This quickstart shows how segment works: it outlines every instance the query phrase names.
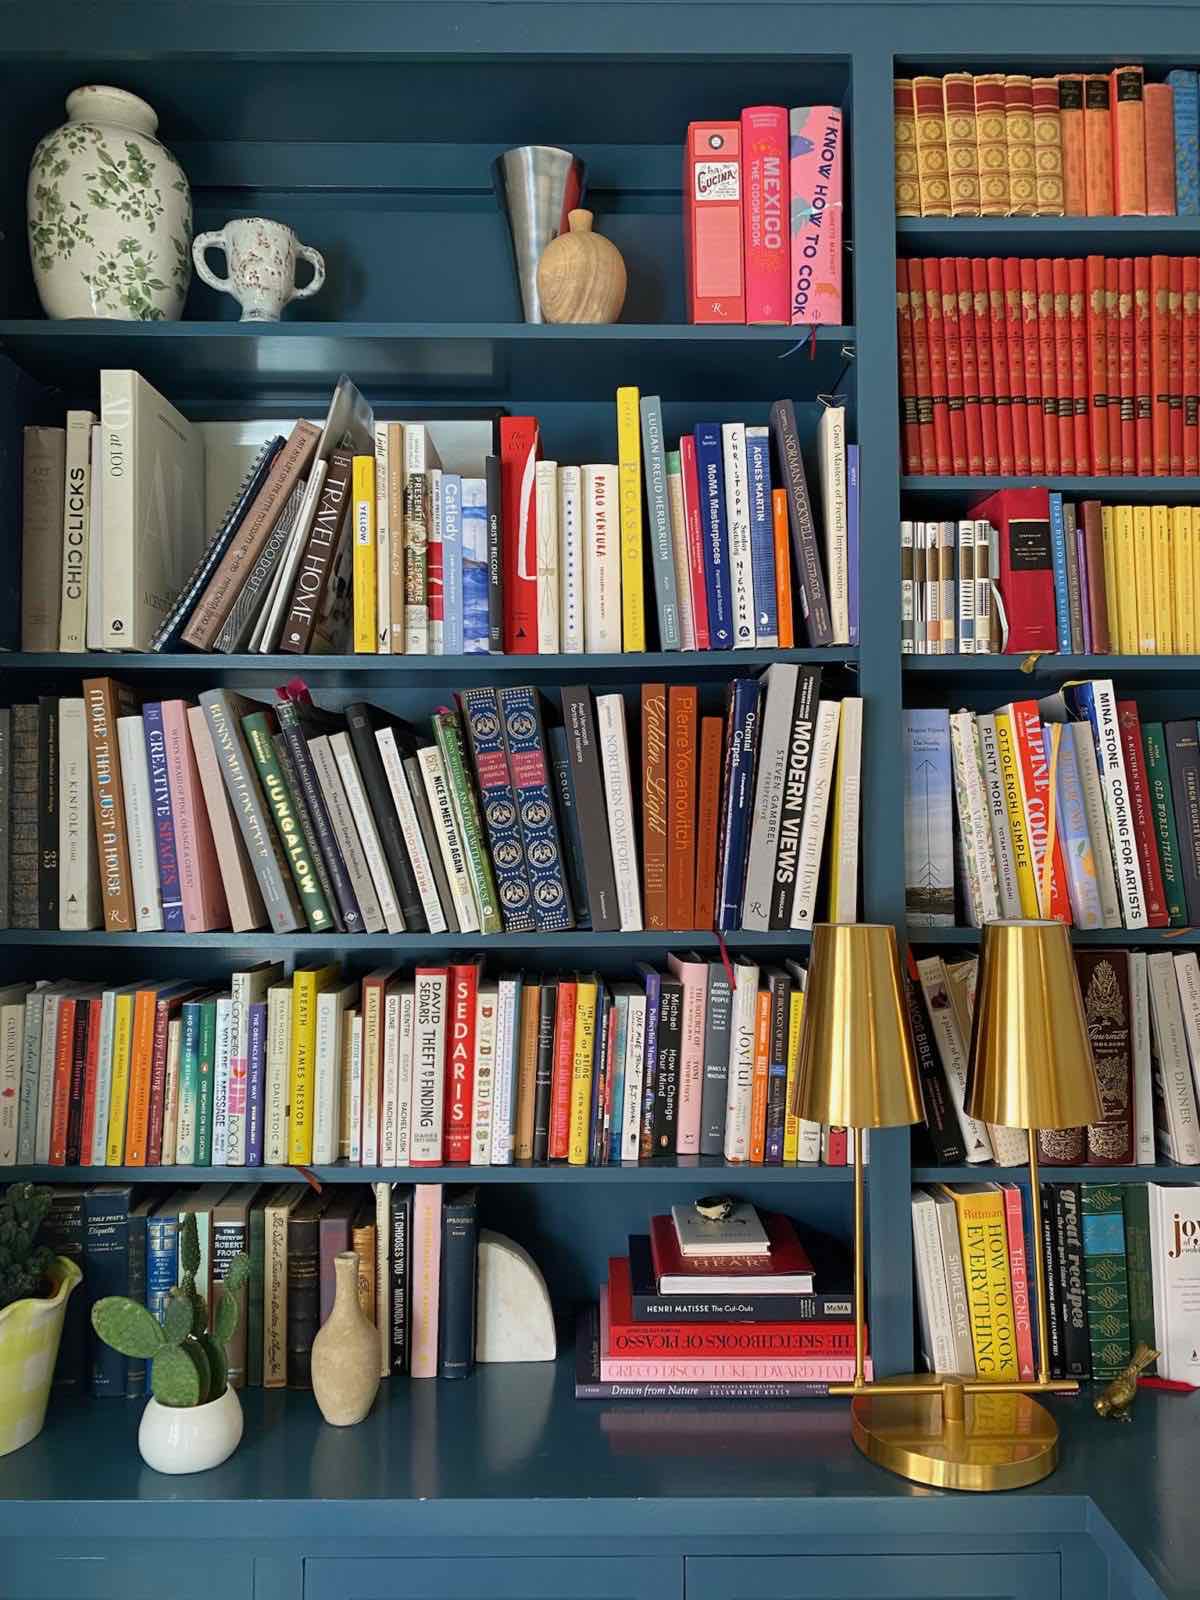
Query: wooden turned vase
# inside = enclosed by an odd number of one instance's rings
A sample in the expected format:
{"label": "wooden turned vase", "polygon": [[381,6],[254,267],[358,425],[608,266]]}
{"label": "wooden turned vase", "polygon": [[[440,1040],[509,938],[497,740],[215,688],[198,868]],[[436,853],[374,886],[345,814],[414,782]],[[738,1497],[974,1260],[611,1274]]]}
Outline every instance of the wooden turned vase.
{"label": "wooden turned vase", "polygon": [[615,322],[621,313],[627,286],[626,268],[620,252],[610,240],[592,230],[593,214],[585,209],[575,209],[568,214],[569,231],[551,240],[542,254],[537,269],[538,294],[544,319],[551,324],[605,324]]}

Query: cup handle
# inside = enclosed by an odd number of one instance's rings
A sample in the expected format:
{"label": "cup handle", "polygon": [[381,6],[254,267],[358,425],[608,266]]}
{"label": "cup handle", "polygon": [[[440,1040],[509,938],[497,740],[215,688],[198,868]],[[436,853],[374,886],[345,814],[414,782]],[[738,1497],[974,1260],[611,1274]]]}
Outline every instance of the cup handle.
{"label": "cup handle", "polygon": [[301,288],[293,284],[290,299],[303,299],[311,296],[320,290],[325,280],[325,264],[322,255],[314,248],[298,243],[296,249],[297,258],[307,259],[313,270],[313,276],[310,282]]}
{"label": "cup handle", "polygon": [[234,294],[228,275],[222,278],[217,276],[211,269],[206,260],[206,253],[209,248],[218,247],[225,253],[228,265],[228,246],[224,230],[201,233],[194,238],[192,249],[193,257],[198,276],[209,286],[221,292]]}

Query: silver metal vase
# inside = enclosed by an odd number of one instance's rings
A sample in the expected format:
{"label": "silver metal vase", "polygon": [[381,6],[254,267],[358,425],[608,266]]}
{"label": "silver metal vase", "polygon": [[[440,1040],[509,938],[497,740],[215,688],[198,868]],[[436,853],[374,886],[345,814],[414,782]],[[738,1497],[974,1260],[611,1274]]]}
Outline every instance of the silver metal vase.
{"label": "silver metal vase", "polygon": [[508,223],[525,322],[543,323],[536,282],[537,264],[548,242],[566,229],[568,213],[582,203],[586,181],[585,162],[567,151],[553,147],[536,145],[508,150],[493,162],[493,181],[499,203]]}

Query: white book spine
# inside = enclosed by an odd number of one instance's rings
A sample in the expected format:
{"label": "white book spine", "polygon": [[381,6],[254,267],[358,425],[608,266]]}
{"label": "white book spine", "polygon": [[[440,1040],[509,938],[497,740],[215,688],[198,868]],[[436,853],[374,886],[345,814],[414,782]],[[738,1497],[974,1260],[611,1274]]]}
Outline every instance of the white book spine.
{"label": "white book spine", "polygon": [[291,595],[295,575],[308,537],[328,468],[327,460],[317,460],[312,465],[296,520],[268,591],[250,640],[250,652],[268,654],[274,650]]}
{"label": "white book spine", "polygon": [[913,571],[914,551],[914,523],[908,519],[900,522],[900,538],[902,578],[900,592],[901,654],[916,654],[916,618]]}
{"label": "white book spine", "polygon": [[86,645],[92,463],[91,448],[95,417],[91,411],[71,410],[66,414],[65,494],[64,499],[62,573],[59,631],[59,650],[69,653],[84,652]]}
{"label": "white book spine", "polygon": [[161,1157],[161,1165],[168,1166],[175,1164],[177,1156],[177,1139],[179,1108],[179,1082],[182,1024],[179,1017],[169,1019],[167,1031],[166,1066]]}
{"label": "white book spine", "polygon": [[997,872],[1000,915],[1008,919],[1019,919],[1021,915],[1020,897],[996,733],[994,715],[981,715],[976,718],[986,803]]}
{"label": "white book spine", "polygon": [[384,727],[377,730],[375,735],[388,782],[430,933],[445,932],[448,925],[439,899],[432,865],[413,803],[403,762],[392,727]]}
{"label": "white book spine", "polygon": [[309,747],[332,827],[359,906],[365,933],[379,933],[384,931],[384,920],[334,756],[327,736],[320,736],[309,740]]}
{"label": "white book spine", "polygon": [[645,992],[628,995],[622,1114],[621,1161],[636,1162],[640,1159],[640,1138],[643,1104],[646,1021],[647,1006]]}
{"label": "white book spine", "polygon": [[971,520],[962,520],[957,525],[957,595],[958,653],[967,654],[976,653],[977,642],[976,633],[975,540],[975,523]]}
{"label": "white book spine", "polygon": [[622,931],[640,931],[643,927],[637,856],[637,842],[623,696],[619,693],[596,696],[597,729],[604,783],[613,863]]}
{"label": "white book spine", "polygon": [[15,1166],[17,1161],[18,1137],[18,1118],[23,1049],[24,1003],[20,1002],[0,1007],[0,1166]]}
{"label": "white book spine", "polygon": [[975,558],[975,653],[988,654],[996,652],[992,585],[993,576],[998,578],[998,572],[993,571],[994,556],[997,549],[995,532],[986,519],[977,519],[974,528]]}
{"label": "white book spine", "polygon": [[313,1165],[332,1164],[337,1158],[341,1081],[341,1021],[345,1001],[341,990],[329,988],[317,992],[313,1072]]}
{"label": "white book spine", "polygon": [[861,765],[863,702],[860,697],[847,697],[842,701],[835,778],[835,839],[836,855],[832,865],[834,877],[830,890],[830,919],[835,922],[852,923],[858,920],[857,895],[861,800]]}
{"label": "white book spine", "polygon": [[554,461],[536,462],[535,494],[537,550],[537,654],[558,654],[560,650],[560,602],[558,504],[558,467]]}
{"label": "white book spine", "polygon": [[1074,746],[1095,870],[1096,885],[1101,905],[1101,927],[1118,928],[1122,926],[1121,907],[1118,892],[1111,844],[1106,818],[1104,799],[1097,763],[1095,743],[1090,724],[1086,722],[1067,723],[1066,731]]}
{"label": "white book spine", "polygon": [[362,1083],[363,1077],[363,1036],[364,1026],[361,1012],[355,1011],[351,1023],[350,1067],[349,1162],[359,1164],[361,1160]]}
{"label": "white book spine", "polygon": [[990,1161],[993,1154],[987,1128],[964,1112],[964,1103],[967,1073],[967,1056],[966,1047],[951,1000],[943,960],[939,957],[929,957],[917,962],[917,969],[936,1046],[963,1137],[968,1164]]}
{"label": "white book spine", "polygon": [[982,763],[973,716],[969,711],[951,714],[949,721],[957,807],[977,926],[1000,917],[999,889],[990,818],[984,787]]}
{"label": "white book spine", "polygon": [[103,548],[104,462],[103,430],[97,423],[91,430],[91,472],[90,494],[85,629],[86,650],[104,650]]}
{"label": "white book spine", "polygon": [[389,442],[388,423],[377,423],[374,430],[376,527],[376,653],[391,654],[391,547],[389,473]]}
{"label": "white book spine", "polygon": [[1148,922],[1114,689],[1111,680],[1093,680],[1091,685],[1095,718],[1093,732],[1125,928],[1132,929],[1146,928]]}
{"label": "white book spine", "polygon": [[384,1166],[398,1165],[399,1066],[400,1062],[401,997],[398,989],[388,989],[383,998],[379,1139],[379,1163]]}
{"label": "white book spine", "polygon": [[791,741],[799,668],[793,664],[775,663],[766,672],[767,689],[760,733],[754,808],[747,861],[743,899],[742,928],[768,932],[786,770]]}
{"label": "white book spine", "polygon": [[848,524],[846,486],[845,410],[843,406],[825,405],[817,425],[825,549],[825,564],[833,644],[849,644],[849,579]]}
{"label": "white book spine", "polygon": [[796,867],[796,881],[791,920],[792,929],[807,929],[813,926],[841,713],[841,702],[821,700],[817,713]]}
{"label": "white book spine", "polygon": [[583,545],[584,549],[584,632],[586,652],[595,654],[620,653],[622,646],[622,624],[618,484],[619,478],[617,465],[584,465],[582,472]]}
{"label": "white book spine", "polygon": [[386,928],[389,933],[405,932],[405,922],[399,906],[372,812],[368,803],[348,733],[339,732],[330,736],[330,748],[334,758],[372,882],[375,889]]}
{"label": "white book spine", "polygon": [[64,697],[59,702],[59,927],[66,931],[85,931],[100,927],[99,888],[84,700]]}
{"label": "white book spine", "polygon": [[217,997],[216,1006],[213,1076],[212,1161],[213,1166],[228,1166],[228,1102],[230,1077],[232,1002],[230,995]]}
{"label": "white book spine", "polygon": [[417,969],[415,977],[415,1000],[413,1066],[413,1101],[411,1159],[413,1165],[439,1165],[442,1160],[442,1138],[447,990],[447,973]]}
{"label": "white book spine", "polygon": [[268,1165],[286,1164],[288,1157],[288,1098],[290,1090],[290,1051],[292,1004],[292,986],[289,982],[272,986],[268,992],[264,1121],[264,1163]]}
{"label": "white book spine", "polygon": [[584,579],[585,565],[583,540],[582,482],[581,469],[576,466],[560,466],[557,473],[560,598],[560,615],[562,650],[564,654],[579,654],[585,651],[584,600]]}
{"label": "white book spine", "polygon": [[976,1371],[969,1305],[955,1203],[948,1195],[937,1199],[936,1206],[955,1353],[953,1372],[970,1375]]}
{"label": "white book spine", "polygon": [[249,974],[235,971],[230,980],[230,996],[231,1000],[229,1087],[226,1111],[226,1165],[243,1167],[246,1163],[246,1110],[247,1106]]}
{"label": "white book spine", "polygon": [[415,1034],[415,999],[414,986],[409,982],[401,987],[399,998],[399,1022],[398,1055],[396,1067],[396,1093],[397,1105],[395,1162],[399,1167],[410,1164],[412,1148],[413,1084],[413,1057]]}
{"label": "white book spine", "polygon": [[514,1108],[514,1079],[513,1066],[516,1059],[519,1027],[520,983],[513,979],[501,979],[498,988],[497,1011],[497,1036],[492,1117],[491,1166],[511,1166],[513,1157],[512,1123]]}
{"label": "white book spine", "polygon": [[491,1164],[491,1151],[498,1025],[498,989],[494,986],[481,986],[477,992],[475,1026],[475,1052],[470,1161],[472,1165],[487,1166]]}
{"label": "white book spine", "polygon": [[1130,1000],[1130,1042],[1133,1088],[1134,1143],[1136,1163],[1153,1165],[1156,1161],[1153,1096],[1153,1067],[1150,1032],[1150,1012],[1147,955],[1145,951],[1130,951],[1128,957]]}
{"label": "white book spine", "polygon": [[420,749],[417,753],[429,808],[431,814],[459,928],[465,934],[479,930],[479,919],[467,869],[466,855],[457,827],[452,799],[440,751],[433,745]]}
{"label": "white book spine", "polygon": [[1166,1123],[1159,1129],[1168,1159],[1187,1165],[1200,1164],[1200,1135],[1197,1128],[1197,1107],[1195,1089],[1196,1062],[1200,1060],[1200,1009],[1197,1005],[1196,982],[1193,973],[1166,952],[1149,956],[1147,961],[1151,1006],[1152,1038],[1158,1089]]}
{"label": "white book spine", "polygon": [[723,467],[734,630],[734,648],[753,648],[756,643],[756,623],[754,599],[748,474],[745,425],[741,423],[722,424]]}
{"label": "white book spine", "polygon": [[952,1325],[936,1203],[925,1191],[914,1191],[912,1203],[913,1247],[919,1317],[925,1354],[931,1371],[937,1373],[955,1373],[957,1354]]}
{"label": "white book spine", "polygon": [[135,904],[137,932],[159,931],[163,926],[149,774],[143,723],[140,714],[118,718],[118,732],[132,887]]}
{"label": "white book spine", "polygon": [[134,467],[135,435],[135,405],[132,392],[133,372],[108,369],[101,374],[102,487],[107,554],[102,573],[102,649],[120,650],[129,647],[129,631],[124,622],[135,613],[134,592],[137,542],[134,513],[136,471]]}
{"label": "white book spine", "polygon": [[88,1165],[101,1166],[106,1164],[108,1112],[111,1093],[113,1040],[116,992],[110,988],[102,993],[100,1021],[100,1036],[98,1048],[94,1114],[91,1150]]}
{"label": "white book spine", "polygon": [[726,1120],[724,1144],[725,1161],[742,1162],[749,1160],[755,1045],[755,1024],[759,971],[758,966],[738,960],[735,966],[735,981],[730,1014],[730,1037],[726,1103]]}

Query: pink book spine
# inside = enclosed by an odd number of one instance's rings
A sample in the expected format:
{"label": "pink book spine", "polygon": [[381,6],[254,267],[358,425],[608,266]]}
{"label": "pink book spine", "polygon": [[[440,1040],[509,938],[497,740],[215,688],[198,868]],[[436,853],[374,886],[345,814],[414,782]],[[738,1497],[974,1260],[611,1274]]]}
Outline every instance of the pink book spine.
{"label": "pink book spine", "polygon": [[789,114],[790,142],[791,325],[840,324],[842,320],[842,233],[843,227],[842,164],[842,113],[838,107],[793,107]]}
{"label": "pink book spine", "polygon": [[230,919],[226,897],[188,729],[186,704],[181,699],[162,702],[163,725],[185,927],[186,932],[200,932],[225,927]]}
{"label": "pink book spine", "polygon": [[688,565],[688,578],[698,650],[710,649],[710,636],[704,563],[704,534],[699,498],[698,470],[694,436],[687,434],[680,438],[680,451]]}
{"label": "pink book spine", "polygon": [[704,963],[683,960],[672,955],[668,960],[668,967],[682,983],[682,1042],[679,1071],[679,1098],[676,1140],[676,1154],[699,1154],[706,1004],[707,1000],[707,969]]}
{"label": "pink book spine", "polygon": [[1030,1381],[1035,1377],[1030,1295],[1020,1188],[1013,1183],[1003,1186],[1011,1281],[1014,1325],[1016,1337],[1019,1374],[1022,1381]]}
{"label": "pink book spine", "polygon": [[782,107],[761,106],[744,109],[741,116],[742,132],[744,259],[746,323],[763,325],[788,324],[790,271],[788,215],[788,111]]}
{"label": "pink book spine", "polygon": [[262,927],[267,919],[260,892],[244,852],[244,847],[232,813],[203,707],[189,707],[187,717],[199,782],[211,831],[228,908],[230,926],[234,932],[250,931]]}
{"label": "pink book spine", "polygon": [[438,1320],[443,1186],[439,1184],[418,1184],[415,1188],[412,1254],[413,1269],[412,1284],[411,1377],[416,1378],[436,1378],[438,1371]]}

